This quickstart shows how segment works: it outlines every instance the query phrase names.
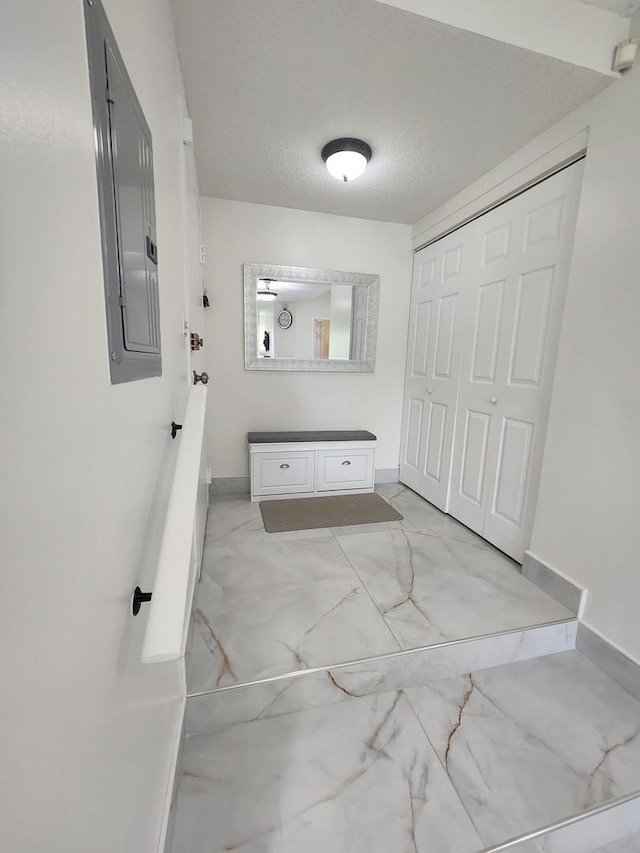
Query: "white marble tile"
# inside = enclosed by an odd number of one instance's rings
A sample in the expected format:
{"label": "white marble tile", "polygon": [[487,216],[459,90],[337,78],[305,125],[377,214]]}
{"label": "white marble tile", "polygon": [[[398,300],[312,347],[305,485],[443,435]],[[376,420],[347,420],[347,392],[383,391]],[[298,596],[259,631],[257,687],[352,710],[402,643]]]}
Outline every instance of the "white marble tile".
{"label": "white marble tile", "polygon": [[353,525],[347,525],[339,527],[331,528],[332,534],[339,539],[342,537],[365,532],[384,532],[403,529],[403,522],[400,520],[393,520],[384,522],[374,522],[365,524]]}
{"label": "white marble tile", "polygon": [[205,548],[235,545],[256,544],[332,537],[331,529],[326,528],[286,532],[273,534],[265,531],[260,510],[259,503],[251,503],[249,495],[244,494],[229,494],[216,496],[210,500],[204,543]]}
{"label": "white marble tile", "polygon": [[188,685],[190,693],[269,677],[302,669],[369,657],[397,650],[398,645],[333,537],[323,539],[211,548],[205,550],[202,577],[197,590],[194,613],[195,627],[188,663]]}
{"label": "white marble tile", "polygon": [[407,690],[408,696],[460,796],[485,842],[494,843],[528,832],[640,788],[640,704],[575,651],[571,651],[480,672]]}
{"label": "white marble tile", "polygon": [[406,853],[418,851],[438,853],[476,853],[483,845],[403,694],[382,694],[339,705],[236,726],[187,739],[178,796],[173,853],[213,853],[232,850],[253,853]]}
{"label": "white marble tile", "polygon": [[449,515],[443,512],[407,487],[399,483],[376,485],[375,490],[397,510],[403,515],[403,520],[397,523],[402,529],[422,532],[466,542],[488,550],[496,550],[491,544]]}
{"label": "white marble tile", "polygon": [[495,551],[477,548],[470,544],[414,531],[399,531],[352,534],[339,539],[340,545],[387,623],[403,648],[413,648],[433,643],[523,627],[571,617],[571,613],[521,576],[512,560]]}
{"label": "white marble tile", "polygon": [[397,654],[340,667],[205,694],[188,698],[186,712],[188,734],[212,730],[236,723],[275,716],[346,701],[351,697],[356,697],[421,685],[426,682],[542,655],[557,653],[574,647],[577,625],[574,621]]}

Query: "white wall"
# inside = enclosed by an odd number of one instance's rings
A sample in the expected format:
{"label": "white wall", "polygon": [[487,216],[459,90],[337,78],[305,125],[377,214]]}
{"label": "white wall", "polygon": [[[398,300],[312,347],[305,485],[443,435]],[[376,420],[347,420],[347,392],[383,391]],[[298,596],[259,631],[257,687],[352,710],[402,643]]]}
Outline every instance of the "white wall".
{"label": "white wall", "polygon": [[[411,277],[410,226],[364,220],[204,197],[202,201],[203,235],[207,250],[206,282],[212,306],[206,313],[208,338],[216,342],[216,351],[221,354],[217,366],[211,365],[211,407],[209,421],[210,458],[214,477],[242,476],[248,473],[247,431],[255,430],[300,429],[369,429],[379,437],[377,468],[398,466],[406,338]],[[245,371],[243,351],[243,290],[242,263],[248,262],[332,269],[381,275],[381,287],[376,371],[372,374],[270,373]]]}
{"label": "white wall", "polygon": [[293,317],[293,321],[289,329],[283,329],[275,322],[274,329],[275,351],[271,354],[278,358],[312,359],[314,342],[314,318],[328,319],[330,315],[331,293],[328,288],[325,293],[313,300],[279,302],[273,303],[272,310],[275,318],[286,304]]}
{"label": "white wall", "polygon": [[640,337],[637,330],[640,313],[640,211],[638,172],[640,144],[640,66],[414,226],[414,245],[419,245],[484,206],[589,143],[550,416],[537,511],[531,546],[533,554],[590,590],[585,616],[586,623],[639,661],[638,602],[640,598],[640,550],[638,546],[638,521],[640,514]]}
{"label": "white wall", "polygon": [[2,803],[2,849],[8,853],[149,853],[156,850],[171,748],[180,708],[180,669],[175,663],[142,666],[139,661],[146,616],[130,617],[130,597],[135,586],[150,587],[175,450],[168,435],[168,424],[182,415],[187,388],[185,343],[180,329],[184,298],[180,101],[182,89],[168,2],[156,0],[106,0],[107,11],[154,137],[163,353],[163,377],[112,387],[109,377],[96,180],[82,2],[4,3],[0,36],[0,187],[0,394],[2,401],[0,428],[0,574],[1,690],[0,799]]}
{"label": "white wall", "polygon": [[640,186],[638,180],[640,141],[640,68],[636,68],[592,103],[589,144],[566,309],[532,547],[532,551],[591,591],[584,620],[640,661],[640,640],[638,606],[640,599],[640,549],[638,545],[638,524],[640,517],[640,238]]}

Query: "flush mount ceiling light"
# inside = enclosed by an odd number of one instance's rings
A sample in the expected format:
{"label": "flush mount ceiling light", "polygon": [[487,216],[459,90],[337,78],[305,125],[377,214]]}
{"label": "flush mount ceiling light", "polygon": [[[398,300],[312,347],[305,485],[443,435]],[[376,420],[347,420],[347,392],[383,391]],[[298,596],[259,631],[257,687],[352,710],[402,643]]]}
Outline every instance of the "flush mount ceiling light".
{"label": "flush mount ceiling light", "polygon": [[274,301],[278,293],[270,289],[270,284],[274,282],[274,279],[257,279],[258,288],[257,293],[257,301]]}
{"label": "flush mount ceiling light", "polygon": [[353,138],[340,138],[327,143],[322,150],[322,158],[325,163],[330,174],[336,178],[345,182],[355,179],[363,173],[372,155],[371,147],[364,141]]}

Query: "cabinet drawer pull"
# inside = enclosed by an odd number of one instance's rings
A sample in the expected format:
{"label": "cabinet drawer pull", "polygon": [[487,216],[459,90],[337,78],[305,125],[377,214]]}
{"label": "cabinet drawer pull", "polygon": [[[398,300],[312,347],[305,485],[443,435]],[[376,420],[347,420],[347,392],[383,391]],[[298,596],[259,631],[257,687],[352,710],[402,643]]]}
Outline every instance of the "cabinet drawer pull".
{"label": "cabinet drawer pull", "polygon": [[351,464],[352,463],[348,460],[346,460],[342,462],[343,467],[344,466],[350,466]]}
{"label": "cabinet drawer pull", "polygon": [[288,463],[284,463],[279,466],[282,469],[286,469],[290,468],[290,465]]}

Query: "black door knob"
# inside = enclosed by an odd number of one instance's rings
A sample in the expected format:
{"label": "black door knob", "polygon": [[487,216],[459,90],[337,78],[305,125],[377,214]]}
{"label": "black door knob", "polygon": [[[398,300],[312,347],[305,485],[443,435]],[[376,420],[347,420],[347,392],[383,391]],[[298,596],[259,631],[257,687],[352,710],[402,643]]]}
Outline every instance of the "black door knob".
{"label": "black door knob", "polygon": [[137,615],[141,608],[142,603],[150,602],[152,598],[152,592],[143,593],[138,585],[135,589],[132,600],[132,611],[133,615]]}
{"label": "black door knob", "polygon": [[204,385],[208,384],[209,379],[208,375],[204,370],[201,374],[197,374],[195,370],[193,372],[193,382],[196,386],[200,381]]}

